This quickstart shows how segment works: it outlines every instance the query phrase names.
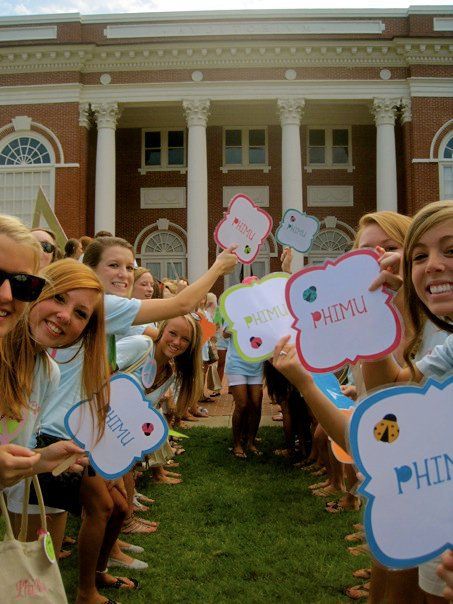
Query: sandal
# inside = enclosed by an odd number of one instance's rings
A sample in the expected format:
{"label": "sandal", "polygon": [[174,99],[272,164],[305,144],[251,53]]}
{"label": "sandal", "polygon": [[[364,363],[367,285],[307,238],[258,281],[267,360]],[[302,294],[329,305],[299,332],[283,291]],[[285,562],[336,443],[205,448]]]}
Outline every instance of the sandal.
{"label": "sandal", "polygon": [[329,487],[324,487],[326,488],[320,488],[316,490],[312,491],[312,494],[317,497],[331,497],[329,496],[335,497],[339,497],[343,495],[343,491],[340,490],[332,492]]}
{"label": "sandal", "polygon": [[347,548],[350,554],[354,556],[365,555],[369,554],[370,553],[370,549],[368,545],[369,544],[364,543],[359,545]]}
{"label": "sandal", "polygon": [[325,509],[328,513],[337,514],[335,513],[349,512],[358,511],[361,507],[362,502],[358,498],[358,504],[353,507],[346,507],[338,501],[331,501],[326,503]]}
{"label": "sandal", "polygon": [[[109,584],[104,583],[100,584],[96,580],[96,587],[99,589],[118,589],[137,590],[140,588],[140,584],[138,580],[130,577],[125,578],[121,577],[114,577],[116,582]],[[96,571],[96,575],[103,575],[107,574],[107,568],[103,571]],[[126,579],[132,583],[132,586],[129,586],[126,581]]]}
{"label": "sandal", "polygon": [[237,451],[232,451],[234,457],[238,458],[239,459],[245,459],[247,458],[247,454],[245,452]]}
{"label": "sandal", "polygon": [[364,541],[365,539],[365,532],[361,531],[359,531],[354,533],[346,535],[345,537],[345,541],[350,542],[357,542]]}
{"label": "sandal", "polygon": [[363,569],[358,569],[351,574],[356,578],[361,579],[370,580],[371,576],[371,568],[361,568]]}
{"label": "sandal", "polygon": [[350,587],[345,590],[345,595],[349,597],[350,599],[354,600],[358,600],[369,597],[369,588],[366,587],[367,584],[363,585],[358,585]]}
{"label": "sandal", "polygon": [[141,522],[138,518],[134,518],[124,523],[121,532],[124,534],[144,534],[153,533],[157,531],[157,526],[152,526]]}

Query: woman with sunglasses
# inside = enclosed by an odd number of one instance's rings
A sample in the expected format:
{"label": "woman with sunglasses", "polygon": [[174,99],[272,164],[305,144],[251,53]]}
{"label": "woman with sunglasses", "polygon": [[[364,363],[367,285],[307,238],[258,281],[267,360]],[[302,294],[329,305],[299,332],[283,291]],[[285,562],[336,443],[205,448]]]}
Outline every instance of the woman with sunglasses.
{"label": "woman with sunglasses", "polygon": [[33,274],[37,272],[41,253],[40,248],[26,227],[14,217],[0,215],[0,382],[2,393],[0,400],[0,488],[11,486],[25,477],[37,473],[50,471],[67,456],[76,453],[84,453],[81,449],[70,442],[60,443],[44,449],[32,451],[27,447],[37,419],[40,406],[56,386],[59,378],[57,367],[45,353],[39,355],[32,362],[27,356],[11,355],[7,337],[16,327],[24,315],[29,303],[37,299],[45,285],[45,280]]}
{"label": "woman with sunglasses", "polygon": [[39,269],[41,270],[53,262],[58,259],[58,251],[55,234],[50,229],[36,228],[32,228],[31,232],[34,238],[37,240],[41,247],[41,256]]}

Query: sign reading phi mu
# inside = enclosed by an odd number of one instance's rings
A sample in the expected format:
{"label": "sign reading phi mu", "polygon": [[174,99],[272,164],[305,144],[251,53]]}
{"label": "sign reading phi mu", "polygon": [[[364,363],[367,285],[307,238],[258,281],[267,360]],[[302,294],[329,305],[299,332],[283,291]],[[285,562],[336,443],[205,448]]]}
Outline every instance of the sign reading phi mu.
{"label": "sign reading phi mu", "polygon": [[241,284],[231,287],[222,294],[219,301],[221,313],[227,323],[227,330],[231,332],[234,345],[239,355],[245,360],[251,362],[259,362],[272,356],[276,344],[283,335],[291,335],[294,342],[295,331],[291,328],[292,318],[287,307],[285,299],[285,287],[290,276],[286,273],[280,272],[270,274],[259,281],[246,285]]}
{"label": "sign reading phi mu", "polygon": [[[102,437],[98,438],[98,427],[97,418],[93,416],[86,401],[79,402],[69,410],[65,418],[65,425],[68,432],[78,445],[84,448],[89,454],[90,463],[97,472],[107,479],[115,479],[126,473],[143,457],[161,447],[168,435],[168,425],[159,412],[152,407],[144,397],[143,391],[136,380],[128,374],[118,373],[110,378],[110,402]],[[154,377],[148,376],[152,384]]]}
{"label": "sign reading phi mu", "polygon": [[293,326],[297,332],[296,345],[299,357],[305,368],[313,372],[324,372],[335,371],[347,363],[354,363],[361,359],[371,360],[389,353],[398,346],[401,335],[401,329],[398,314],[392,303],[392,295],[383,288],[370,293],[369,286],[378,277],[380,270],[377,254],[370,250],[356,250],[343,255],[334,261],[328,261],[321,266],[309,267],[295,274],[289,279],[286,289],[286,298],[288,307],[294,319]]}
{"label": "sign reading phi mu", "polygon": [[353,414],[350,429],[350,438],[352,454],[360,472],[366,477],[359,489],[368,499],[365,514],[365,527],[368,542],[375,557],[385,566],[397,568],[413,567],[440,554],[444,550],[453,546],[453,376],[445,382],[439,383],[430,379],[422,386],[397,386],[377,392],[361,402]]}
{"label": "sign reading phi mu", "polygon": [[239,194],[232,199],[226,212],[223,219],[217,224],[214,234],[214,239],[219,246],[226,249],[233,245],[238,246],[235,252],[240,262],[244,264],[251,264],[255,259],[262,244],[270,233],[273,223],[271,216],[266,212],[260,208],[249,198],[245,195]]}

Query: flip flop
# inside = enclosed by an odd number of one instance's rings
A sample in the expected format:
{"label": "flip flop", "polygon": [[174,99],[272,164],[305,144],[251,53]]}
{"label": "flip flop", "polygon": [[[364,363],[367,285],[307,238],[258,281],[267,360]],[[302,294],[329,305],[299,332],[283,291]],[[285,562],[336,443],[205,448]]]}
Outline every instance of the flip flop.
{"label": "flip flop", "polygon": [[350,512],[359,511],[357,510],[360,509],[360,505],[358,509],[352,508],[346,508],[339,502],[332,501],[327,503],[325,509],[326,512],[333,514],[345,512]]}
{"label": "flip flop", "polygon": [[363,569],[358,569],[351,574],[356,578],[361,579],[370,580],[371,576],[371,568],[361,568]]}
{"label": "flip flop", "polygon": [[104,585],[100,586],[100,588],[111,589],[117,589],[117,590],[121,589],[133,591],[140,589],[140,584],[138,580],[134,578],[128,577],[127,579],[133,583],[133,586],[128,586],[125,580],[118,577],[114,584]]}
{"label": "flip flop", "polygon": [[367,583],[363,585],[358,585],[350,587],[345,590],[345,595],[349,597],[350,599],[354,600],[358,600],[369,597],[369,588],[366,587]]}

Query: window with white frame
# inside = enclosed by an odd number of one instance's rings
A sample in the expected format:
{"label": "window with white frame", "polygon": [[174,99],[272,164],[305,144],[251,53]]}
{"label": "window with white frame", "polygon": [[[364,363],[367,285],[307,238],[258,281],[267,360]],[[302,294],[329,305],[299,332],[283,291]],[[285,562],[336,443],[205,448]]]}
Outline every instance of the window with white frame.
{"label": "window with white frame", "polygon": [[157,130],[142,130],[142,169],[147,170],[168,170],[184,168],[186,163],[185,154],[186,141],[185,140],[185,129],[163,129]]}
{"label": "window with white frame", "polygon": [[182,238],[172,231],[166,231],[156,230],[147,237],[142,246],[140,255],[141,261],[141,265],[149,269],[156,279],[161,280],[165,278],[174,279],[178,279],[187,275],[186,257],[187,255],[186,246]]}
{"label": "window with white frame", "polygon": [[439,148],[439,179],[440,199],[453,199],[453,132],[449,132],[444,138]]}
{"label": "window with white frame", "polygon": [[267,167],[267,128],[239,128],[225,128],[224,132],[223,147],[224,149],[223,158],[224,169],[250,169]]}
{"label": "window with white frame", "polygon": [[342,127],[322,128],[312,127],[308,129],[307,139],[308,155],[308,166],[311,168],[351,168],[352,162],[351,131],[349,127]]}
{"label": "window with white frame", "polygon": [[0,144],[0,208],[3,213],[12,215],[17,217],[28,226],[32,226],[33,214],[37,196],[40,186],[53,207],[54,188],[55,180],[54,155],[50,144],[40,135],[33,132],[28,135],[11,135],[5,138]]}

